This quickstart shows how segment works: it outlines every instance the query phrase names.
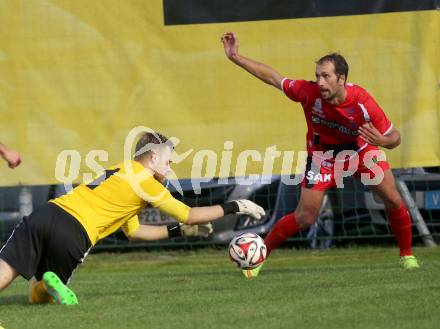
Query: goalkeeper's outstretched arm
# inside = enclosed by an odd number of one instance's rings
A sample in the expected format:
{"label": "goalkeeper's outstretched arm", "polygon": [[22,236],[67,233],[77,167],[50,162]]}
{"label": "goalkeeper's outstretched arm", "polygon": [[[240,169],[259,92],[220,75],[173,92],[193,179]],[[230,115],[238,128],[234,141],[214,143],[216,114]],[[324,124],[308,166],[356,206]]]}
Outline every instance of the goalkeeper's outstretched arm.
{"label": "goalkeeper's outstretched arm", "polygon": [[190,225],[178,223],[174,223],[169,225],[148,225],[142,224],[132,233],[127,237],[131,240],[154,241],[166,239],[183,236],[186,237],[207,237],[213,232],[213,228],[211,223],[204,224],[200,225]]}
{"label": "goalkeeper's outstretched arm", "polygon": [[206,237],[213,232],[211,221],[221,218],[229,214],[245,214],[257,219],[261,220],[265,214],[264,209],[251,201],[247,200],[235,200],[224,204],[204,207],[192,207],[194,208],[185,207],[190,211],[184,211],[185,205],[172,197],[171,201],[164,204],[159,207],[160,210],[172,216],[182,223],[158,226],[152,225],[140,225],[134,232],[129,235],[129,240],[143,240],[147,241],[158,240],[182,236],[190,237],[195,236],[202,237]]}
{"label": "goalkeeper's outstretched arm", "polygon": [[186,224],[199,224],[209,222],[229,214],[243,214],[248,215],[258,220],[261,220],[265,214],[264,209],[253,202],[245,199],[239,199],[241,200],[236,200],[220,205],[205,207],[195,207],[190,209],[189,215]]}
{"label": "goalkeeper's outstretched arm", "polygon": [[158,240],[167,239],[168,237],[167,225],[160,225],[159,226],[153,225],[146,225],[142,224],[132,233],[127,237],[131,240],[135,240],[154,241]]}
{"label": "goalkeeper's outstretched arm", "polygon": [[281,83],[283,78],[277,71],[267,65],[242,56],[238,52],[239,44],[237,36],[232,32],[227,32],[222,36],[221,40],[223,44],[225,53],[228,58],[233,62],[264,82],[273,86],[279,89],[282,89]]}
{"label": "goalkeeper's outstretched arm", "polygon": [[181,202],[173,198],[167,202],[159,206],[160,210],[175,218],[182,223],[189,225],[196,225],[205,224],[229,214],[245,214],[257,219],[261,219],[265,214],[264,209],[251,201],[242,199],[240,200],[235,200],[221,205],[217,205],[202,207],[194,207],[190,208]]}

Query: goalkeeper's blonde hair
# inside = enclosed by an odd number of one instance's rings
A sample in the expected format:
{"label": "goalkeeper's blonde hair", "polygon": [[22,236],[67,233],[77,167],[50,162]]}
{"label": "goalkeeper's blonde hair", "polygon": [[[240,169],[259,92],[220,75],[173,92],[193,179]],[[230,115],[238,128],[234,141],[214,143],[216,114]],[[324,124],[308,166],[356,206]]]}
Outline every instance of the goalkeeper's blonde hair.
{"label": "goalkeeper's blonde hair", "polygon": [[174,147],[173,143],[164,135],[160,133],[156,132],[144,132],[136,144],[135,151],[135,155],[134,160],[138,161],[139,160],[153,151],[156,147],[167,146],[173,149]]}

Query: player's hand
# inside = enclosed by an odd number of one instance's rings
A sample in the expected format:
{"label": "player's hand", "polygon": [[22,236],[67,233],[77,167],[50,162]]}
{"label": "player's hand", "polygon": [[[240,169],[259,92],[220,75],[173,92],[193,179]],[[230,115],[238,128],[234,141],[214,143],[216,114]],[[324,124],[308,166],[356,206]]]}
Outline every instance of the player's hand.
{"label": "player's hand", "polygon": [[211,234],[213,233],[213,228],[211,222],[206,224],[192,225],[182,224],[180,227],[183,236],[188,237],[207,237]]}
{"label": "player's hand", "polygon": [[242,199],[238,200],[234,200],[233,202],[237,203],[239,210],[240,211],[236,213],[238,214],[242,214],[249,215],[254,218],[257,219],[261,219],[265,214],[265,213],[264,209],[253,202],[248,200]]}
{"label": "player's hand", "polygon": [[21,159],[20,155],[17,151],[13,150],[4,150],[2,155],[8,164],[9,168],[13,169],[14,168],[18,166],[21,163]]}
{"label": "player's hand", "polygon": [[237,36],[232,32],[228,32],[224,34],[223,34],[221,38],[221,42],[223,43],[225,53],[228,58],[232,60],[238,55],[238,52],[239,44]]}
{"label": "player's hand", "polygon": [[379,132],[370,121],[360,127],[359,128],[360,137],[365,140],[365,141],[371,145],[377,146],[381,146],[385,145],[386,137]]}

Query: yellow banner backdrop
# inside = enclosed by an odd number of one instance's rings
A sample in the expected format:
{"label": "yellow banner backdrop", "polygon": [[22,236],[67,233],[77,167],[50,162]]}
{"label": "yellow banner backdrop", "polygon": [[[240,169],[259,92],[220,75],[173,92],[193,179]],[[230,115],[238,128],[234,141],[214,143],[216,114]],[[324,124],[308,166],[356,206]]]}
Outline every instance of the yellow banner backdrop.
{"label": "yellow banner backdrop", "polygon": [[[56,183],[60,176],[70,176],[81,182],[99,163],[103,167],[122,161],[124,140],[133,127],[142,125],[181,139],[176,153],[192,150],[175,168],[179,177],[202,176],[210,159],[215,162],[215,175],[236,175],[236,158],[244,150],[258,150],[263,158],[249,158],[246,174],[261,173],[266,149],[274,145],[280,152],[304,150],[306,126],[300,105],[292,102],[276,89],[265,85],[228,61],[224,55],[220,37],[223,32],[234,31],[239,36],[242,54],[268,64],[290,78],[314,79],[315,60],[329,52],[338,51],[346,57],[350,66],[349,80],[366,88],[376,99],[402,134],[402,146],[386,154],[394,167],[440,166],[439,105],[440,11],[424,11],[337,17],[277,20],[235,23],[164,26],[162,1],[108,0],[103,1],[25,0],[0,1],[0,102],[1,120],[0,141],[22,153],[24,163],[15,170],[10,170],[2,163],[0,185]],[[219,169],[223,151],[232,155],[232,165]],[[274,160],[274,173],[281,173],[282,156]],[[80,172],[74,172],[70,167],[73,162],[80,164]],[[55,173],[57,158],[60,172]],[[283,171],[295,171],[294,166]]]}

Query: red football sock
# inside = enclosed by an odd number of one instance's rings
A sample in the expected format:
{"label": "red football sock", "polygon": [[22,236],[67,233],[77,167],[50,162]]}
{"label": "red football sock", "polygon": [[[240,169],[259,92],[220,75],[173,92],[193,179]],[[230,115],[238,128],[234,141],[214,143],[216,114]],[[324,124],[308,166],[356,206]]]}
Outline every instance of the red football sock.
{"label": "red football sock", "polygon": [[402,200],[401,206],[396,209],[388,209],[386,210],[391,229],[394,234],[400,249],[400,256],[408,256],[413,254],[411,249],[412,245],[412,224],[408,210],[404,202]]}
{"label": "red football sock", "polygon": [[272,250],[276,248],[280,245],[289,237],[294,235],[303,229],[297,225],[295,215],[294,213],[290,213],[279,220],[274,226],[266,237],[265,242],[267,249],[268,256]]}

